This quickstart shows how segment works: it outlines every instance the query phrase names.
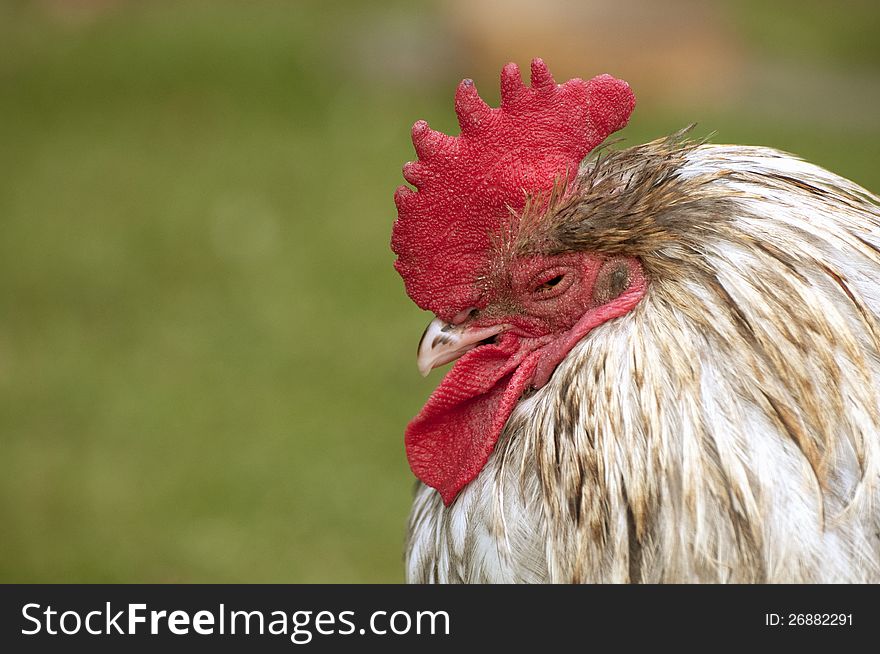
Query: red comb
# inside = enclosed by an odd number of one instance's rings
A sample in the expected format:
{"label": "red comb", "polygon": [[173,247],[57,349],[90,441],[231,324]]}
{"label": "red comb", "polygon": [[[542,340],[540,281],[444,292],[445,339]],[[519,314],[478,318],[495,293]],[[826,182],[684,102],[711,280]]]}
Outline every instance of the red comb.
{"label": "red comb", "polygon": [[490,243],[512,211],[523,209],[528,194],[548,192],[559,179],[573,180],[582,159],[611,133],[625,126],[636,102],[627,83],[604,74],[587,81],[576,78],[558,86],[542,60],[535,58],[531,65],[531,88],[524,86],[517,65],[509,62],[501,72],[501,107],[492,109],[480,97],[471,79],[462,80],[456,92],[455,109],[461,129],[460,136],[449,136],[430,129],[424,120],[414,123],[411,136],[419,159],[403,166],[404,178],[419,190],[400,186],[394,196],[399,215],[393,230],[391,246],[398,258],[394,265],[405,281],[407,292],[416,304],[448,320],[461,310],[480,306],[481,289],[478,281],[488,268]]}

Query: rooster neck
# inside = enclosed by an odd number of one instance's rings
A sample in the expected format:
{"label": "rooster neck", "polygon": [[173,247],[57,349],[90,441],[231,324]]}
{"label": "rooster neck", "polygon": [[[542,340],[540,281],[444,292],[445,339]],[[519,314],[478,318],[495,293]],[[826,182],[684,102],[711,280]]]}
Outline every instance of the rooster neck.
{"label": "rooster neck", "polygon": [[[717,146],[671,148],[667,143],[656,154],[662,171],[645,162],[626,167],[623,157],[584,171],[593,178],[590,194],[610,180],[640,197],[600,200],[561,206],[542,227],[559,249],[595,249],[640,255],[652,279],[647,297],[631,314],[597,328],[568,355],[547,386],[519,404],[487,468],[449,509],[435,505],[430,493],[421,492],[414,510],[409,550],[411,571],[430,561],[433,579],[595,581],[877,581],[880,577],[879,519],[870,502],[880,501],[880,392],[880,287],[880,217],[875,198],[850,182],[781,153],[765,149]],[[622,212],[628,231],[610,224],[614,206]],[[661,206],[654,184],[637,179],[659,178],[667,204]]]}

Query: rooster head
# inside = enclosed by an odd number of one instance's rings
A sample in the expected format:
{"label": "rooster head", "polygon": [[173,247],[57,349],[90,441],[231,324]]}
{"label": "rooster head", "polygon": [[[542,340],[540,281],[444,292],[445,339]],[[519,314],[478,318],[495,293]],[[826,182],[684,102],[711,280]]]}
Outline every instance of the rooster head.
{"label": "rooster head", "polygon": [[543,386],[569,351],[595,327],[632,309],[645,293],[646,279],[637,258],[560,248],[543,226],[551,222],[554,210],[577,192],[579,163],[610,134],[625,126],[636,102],[627,83],[607,75],[557,85],[543,62],[537,58],[531,64],[531,87],[524,86],[516,64],[505,65],[501,75],[501,107],[491,109],[480,97],[471,79],[460,82],[454,102],[462,134],[448,137],[417,121],[411,131],[418,160],[404,165],[403,176],[416,190],[401,185],[394,194],[398,212],[391,243],[408,295],[418,306],[435,314],[419,344],[418,361],[422,374],[448,362],[457,361],[408,428],[405,439],[408,460],[416,477],[439,491],[446,505],[483,469],[515,405],[526,392]]}

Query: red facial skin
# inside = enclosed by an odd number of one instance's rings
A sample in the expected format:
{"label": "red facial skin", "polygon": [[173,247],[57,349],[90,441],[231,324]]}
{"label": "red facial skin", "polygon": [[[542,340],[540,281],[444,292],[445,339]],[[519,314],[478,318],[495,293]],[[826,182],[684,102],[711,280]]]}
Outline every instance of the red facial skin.
{"label": "red facial skin", "polygon": [[[475,478],[485,465],[509,417],[520,398],[530,388],[540,388],[548,382],[555,369],[575,345],[600,324],[629,312],[645,294],[647,283],[639,261],[632,258],[611,258],[590,253],[573,253],[554,256],[537,256],[515,261],[510,267],[507,279],[496,280],[480,307],[462,326],[475,329],[499,325],[509,326],[495,341],[472,349],[456,362],[417,417],[409,425],[406,435],[407,454],[412,468],[422,481],[438,490],[448,506],[464,486]],[[627,270],[628,286],[613,297],[608,297],[608,275],[622,266]]]}

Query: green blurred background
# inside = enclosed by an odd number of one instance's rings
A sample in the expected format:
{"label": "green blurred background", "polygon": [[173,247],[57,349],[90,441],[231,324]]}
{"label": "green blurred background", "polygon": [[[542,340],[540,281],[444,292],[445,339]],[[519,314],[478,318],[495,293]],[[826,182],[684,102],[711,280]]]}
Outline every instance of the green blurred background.
{"label": "green blurred background", "polygon": [[413,482],[403,452],[402,432],[440,376],[422,380],[415,371],[414,348],[428,317],[407,301],[388,246],[401,163],[413,157],[408,128],[419,117],[455,134],[452,94],[460,77],[473,76],[487,101],[497,103],[497,73],[505,62],[544,56],[558,80],[607,72],[629,79],[640,101],[625,136],[627,145],[658,137],[693,122],[716,142],[763,143],[792,151],[877,191],[880,187],[880,47],[877,2],[652,2],[648,0],[432,2],[128,2],[120,0],[0,1],[0,582],[395,582],[403,580],[401,549]]}

